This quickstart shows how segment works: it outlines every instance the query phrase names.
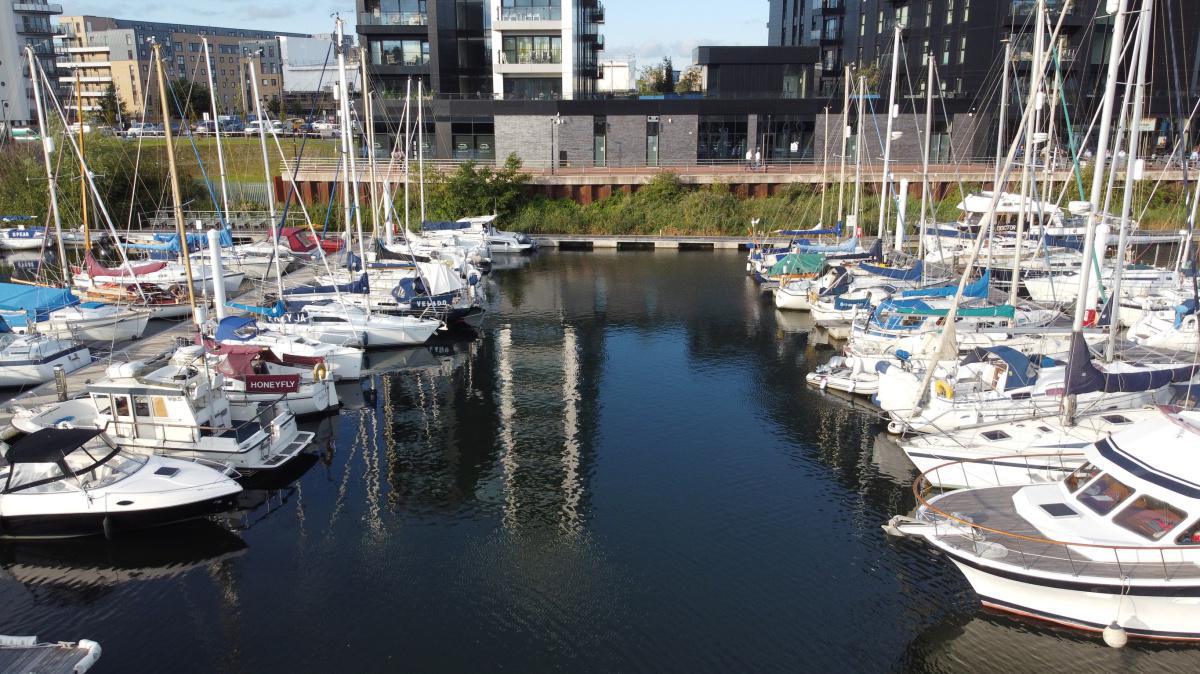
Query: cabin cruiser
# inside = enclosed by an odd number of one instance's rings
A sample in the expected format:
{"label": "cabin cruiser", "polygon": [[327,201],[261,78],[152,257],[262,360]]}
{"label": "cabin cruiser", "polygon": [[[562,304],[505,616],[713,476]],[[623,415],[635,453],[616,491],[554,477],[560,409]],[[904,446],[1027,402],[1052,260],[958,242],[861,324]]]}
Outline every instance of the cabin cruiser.
{"label": "cabin cruiser", "polygon": [[226,396],[235,408],[282,401],[294,415],[300,416],[324,413],[336,408],[339,404],[336,388],[322,360],[316,359],[299,362],[286,362],[278,358],[267,348],[220,345],[210,350],[197,345],[178,348],[171,359],[172,364],[196,367],[206,366],[222,375],[221,384]]}
{"label": "cabin cruiser", "polygon": [[280,403],[246,406],[232,406],[222,387],[222,375],[203,366],[169,364],[144,373],[145,364],[135,361],[109,366],[104,379],[89,383],[85,396],[32,409],[18,409],[12,424],[28,434],[44,428],[91,428],[104,431],[109,439],[126,450],[183,458],[195,458],[227,464],[241,472],[263,471],[279,468],[298,455],[310,442],[313,434],[296,430],[295,416]]}
{"label": "cabin cruiser", "polygon": [[[883,527],[888,534],[918,539],[951,560],[969,581],[984,606],[1103,634],[1106,642],[1121,646],[1128,637],[1181,641],[1200,641],[1200,625],[1194,601],[1200,590],[1200,470],[1191,453],[1200,441],[1200,413],[1164,408],[1157,419],[1142,422],[1091,443],[1082,451],[1084,463],[1060,481],[1045,483],[1024,479],[1014,484],[978,486],[935,494],[928,474],[920,476],[913,488],[920,504],[913,517],[895,516]],[[960,467],[951,463],[934,471],[952,473]]]}
{"label": "cabin cruiser", "polygon": [[[41,226],[28,227],[23,224],[17,224],[17,226],[0,228],[0,249],[12,251],[19,250],[32,250],[41,248],[47,236],[46,228]],[[19,223],[33,220],[32,216],[1,216],[0,223],[18,222]]]}
{"label": "cabin cruiser", "polygon": [[1190,299],[1167,311],[1146,312],[1129,330],[1128,334],[1131,341],[1141,345],[1153,348],[1195,352],[1200,350],[1200,328],[1196,311],[1197,303],[1195,299]]}
{"label": "cabin cruiser", "polygon": [[182,460],[127,451],[116,446],[97,428],[44,428],[23,437],[4,449],[0,470],[0,538],[42,538],[102,535],[110,537],[117,532],[155,527],[219,513],[233,506],[235,496],[242,490],[228,469]]}
{"label": "cabin cruiser", "polygon": [[[455,231],[455,238],[468,240],[474,243],[481,240],[486,243],[490,253],[514,253],[521,254],[535,251],[539,245],[527,235],[522,233],[507,232],[496,229],[494,223],[498,216],[494,215],[484,216],[463,218],[453,223],[457,228],[448,231]],[[429,230],[428,225],[424,229]]]}
{"label": "cabin cruiser", "polygon": [[69,374],[91,363],[92,359],[89,349],[77,341],[33,333],[18,335],[11,332],[0,333],[0,387],[20,387],[37,385],[53,380],[55,368],[61,366],[65,374]]}
{"label": "cabin cruiser", "polygon": [[218,343],[231,345],[256,346],[270,349],[276,356],[285,361],[294,357],[321,359],[328,368],[330,376],[335,380],[356,380],[361,378],[363,351],[356,347],[330,344],[307,337],[282,333],[260,327],[253,317],[226,317],[219,322],[213,331],[213,340]]}

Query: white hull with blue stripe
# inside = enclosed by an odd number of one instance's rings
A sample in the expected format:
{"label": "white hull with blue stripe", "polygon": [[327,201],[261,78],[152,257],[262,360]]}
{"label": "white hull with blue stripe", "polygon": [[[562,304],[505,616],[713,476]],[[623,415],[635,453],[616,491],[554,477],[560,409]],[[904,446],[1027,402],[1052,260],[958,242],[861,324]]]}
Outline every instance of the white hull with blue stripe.
{"label": "white hull with blue stripe", "polygon": [[91,355],[87,347],[73,341],[35,334],[24,336],[9,335],[2,337],[0,352],[0,387],[12,387],[37,385],[53,380],[55,366],[62,366],[65,373],[71,373],[92,362]]}

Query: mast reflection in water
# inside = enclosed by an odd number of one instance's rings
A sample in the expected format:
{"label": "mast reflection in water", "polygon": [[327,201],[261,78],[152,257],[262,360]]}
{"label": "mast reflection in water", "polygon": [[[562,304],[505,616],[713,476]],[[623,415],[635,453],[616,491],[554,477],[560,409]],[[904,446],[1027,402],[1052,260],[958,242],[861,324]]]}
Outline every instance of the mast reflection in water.
{"label": "mast reflection in water", "polygon": [[75,541],[66,546],[0,544],[0,633],[88,636],[103,643],[105,671],[239,672],[542,671],[824,671],[1052,669],[1195,671],[1200,652],[1136,645],[1116,655],[1094,640],[980,612],[971,590],[954,570],[919,546],[887,542],[879,527],[891,514],[912,508],[911,468],[869,410],[806,388],[803,375],[838,349],[803,316],[778,312],[744,275],[743,257],[733,253],[546,253],[517,261],[486,279],[491,304],[484,329],[473,339],[455,338],[425,348],[368,354],[369,380],[339,386],[341,413],[303,424],[318,435],[311,457],[287,475],[249,486],[238,512],[214,522],[111,541]]}

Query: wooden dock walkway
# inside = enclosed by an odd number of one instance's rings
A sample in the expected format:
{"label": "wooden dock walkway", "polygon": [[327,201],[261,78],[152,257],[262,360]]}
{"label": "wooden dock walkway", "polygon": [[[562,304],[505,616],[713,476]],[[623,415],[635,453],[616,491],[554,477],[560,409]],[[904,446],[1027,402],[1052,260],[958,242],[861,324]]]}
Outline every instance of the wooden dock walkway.
{"label": "wooden dock walkway", "polygon": [[99,657],[99,645],[85,642],[77,643],[66,642],[52,643],[42,643],[26,646],[0,646],[0,674],[27,674],[35,672],[39,674],[70,674],[87,671]]}

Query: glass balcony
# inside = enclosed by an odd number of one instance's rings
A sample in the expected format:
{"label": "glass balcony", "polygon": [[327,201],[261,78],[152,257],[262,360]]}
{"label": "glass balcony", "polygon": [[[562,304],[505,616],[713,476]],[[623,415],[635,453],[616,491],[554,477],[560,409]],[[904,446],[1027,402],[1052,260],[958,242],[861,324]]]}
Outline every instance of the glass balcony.
{"label": "glass balcony", "polygon": [[539,6],[535,7],[500,7],[498,21],[505,22],[510,21],[515,22],[538,21],[561,21],[561,8],[556,6]]}
{"label": "glass balcony", "polygon": [[34,3],[20,2],[14,2],[12,5],[14,12],[36,13],[55,14],[63,14],[63,9],[61,4]]}
{"label": "glass balcony", "polygon": [[519,64],[523,65],[532,64],[562,64],[562,53],[561,49],[553,49],[551,50],[534,50],[530,51],[518,50],[505,50],[500,52],[500,64]]}
{"label": "glass balcony", "polygon": [[379,12],[377,13],[359,13],[358,20],[358,25],[376,25],[385,26],[389,25],[402,26],[426,26],[428,22],[427,12]]}

